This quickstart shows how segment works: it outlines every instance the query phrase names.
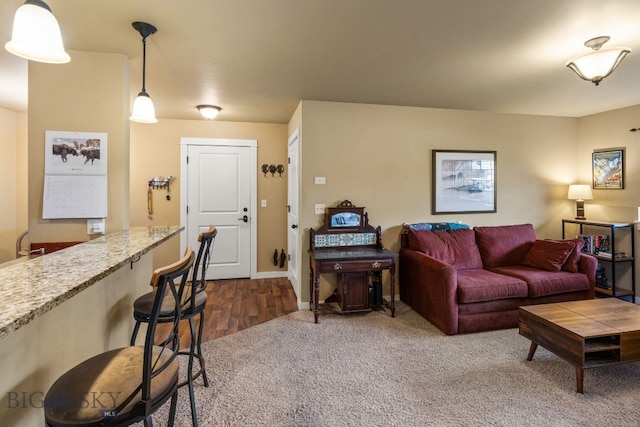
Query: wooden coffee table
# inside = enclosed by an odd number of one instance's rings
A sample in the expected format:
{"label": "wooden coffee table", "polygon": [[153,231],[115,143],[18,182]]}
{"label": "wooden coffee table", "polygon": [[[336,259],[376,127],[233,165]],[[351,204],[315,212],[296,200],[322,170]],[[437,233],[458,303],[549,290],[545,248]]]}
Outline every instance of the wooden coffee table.
{"label": "wooden coffee table", "polygon": [[519,333],[532,341],[527,359],[531,361],[538,346],[542,346],[575,366],[578,393],[583,393],[584,369],[614,364],[640,361],[640,306],[614,298],[602,298],[589,300],[525,306],[519,308]]}

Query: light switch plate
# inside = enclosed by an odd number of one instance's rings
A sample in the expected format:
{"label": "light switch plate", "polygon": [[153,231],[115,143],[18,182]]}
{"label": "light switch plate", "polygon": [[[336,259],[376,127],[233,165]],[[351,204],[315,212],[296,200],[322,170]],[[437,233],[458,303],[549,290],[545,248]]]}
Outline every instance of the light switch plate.
{"label": "light switch plate", "polygon": [[327,182],[326,181],[325,177],[315,177],[314,179],[314,183],[317,184],[323,185]]}
{"label": "light switch plate", "polygon": [[323,204],[315,204],[315,214],[324,214],[325,212],[325,205]]}

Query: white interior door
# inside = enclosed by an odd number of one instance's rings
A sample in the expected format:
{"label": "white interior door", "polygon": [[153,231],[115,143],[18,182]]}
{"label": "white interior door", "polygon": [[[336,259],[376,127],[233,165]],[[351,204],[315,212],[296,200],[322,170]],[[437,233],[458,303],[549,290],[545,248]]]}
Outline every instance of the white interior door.
{"label": "white interior door", "polygon": [[251,220],[255,208],[252,175],[255,178],[255,146],[211,145],[222,140],[208,140],[209,145],[198,145],[192,139],[183,138],[183,142],[189,139],[186,150],[185,169],[181,175],[186,184],[185,222],[186,234],[186,241],[196,252],[199,245],[197,236],[211,225],[215,225],[218,231],[212,252],[210,265],[207,271],[207,280],[219,279],[253,277],[255,268],[254,260],[255,246],[255,221]]}
{"label": "white interior door", "polygon": [[299,275],[300,264],[299,243],[299,150],[300,146],[299,135],[299,129],[296,129],[293,134],[289,137],[288,146],[288,227],[288,241],[289,263],[288,276],[297,297],[298,303],[301,301],[301,297]]}

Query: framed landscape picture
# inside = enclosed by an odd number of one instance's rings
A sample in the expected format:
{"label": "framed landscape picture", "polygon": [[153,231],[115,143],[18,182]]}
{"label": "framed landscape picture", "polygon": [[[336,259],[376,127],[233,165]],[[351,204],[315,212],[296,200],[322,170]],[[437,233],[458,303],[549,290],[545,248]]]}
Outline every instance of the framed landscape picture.
{"label": "framed landscape picture", "polygon": [[611,150],[594,151],[592,155],[592,163],[593,189],[624,189],[624,149],[609,149]]}
{"label": "framed landscape picture", "polygon": [[445,150],[432,150],[432,214],[469,213],[496,213],[496,151],[467,151]]}

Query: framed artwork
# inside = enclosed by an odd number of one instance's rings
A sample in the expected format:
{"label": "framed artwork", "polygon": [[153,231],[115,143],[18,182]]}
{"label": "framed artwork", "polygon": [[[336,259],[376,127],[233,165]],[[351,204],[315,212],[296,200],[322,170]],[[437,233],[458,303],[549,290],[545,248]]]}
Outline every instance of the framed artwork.
{"label": "framed artwork", "polygon": [[624,149],[610,149],[601,151],[594,151],[592,155],[592,165],[593,189],[624,189]]}
{"label": "framed artwork", "polygon": [[445,150],[432,150],[432,185],[431,200],[432,214],[469,213],[493,213],[497,212],[496,203],[496,151],[467,151]]}

